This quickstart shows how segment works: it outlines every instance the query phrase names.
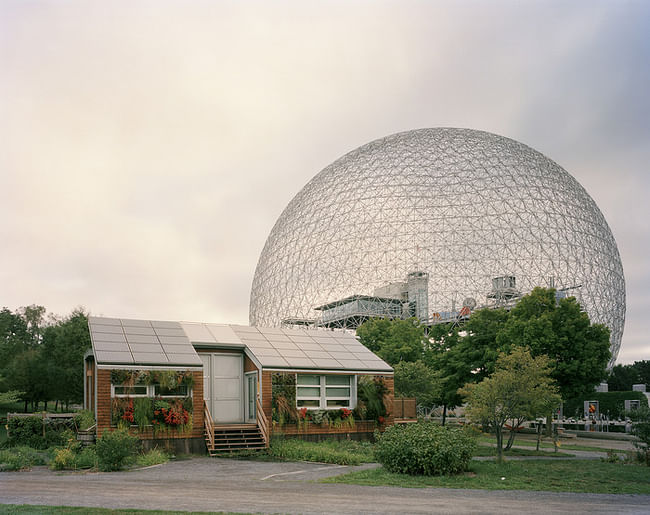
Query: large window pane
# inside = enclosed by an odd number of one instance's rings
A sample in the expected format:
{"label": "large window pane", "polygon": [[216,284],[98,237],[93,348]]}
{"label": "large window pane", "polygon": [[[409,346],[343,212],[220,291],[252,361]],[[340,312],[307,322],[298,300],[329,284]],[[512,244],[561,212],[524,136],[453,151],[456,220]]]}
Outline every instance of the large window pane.
{"label": "large window pane", "polygon": [[320,406],[320,402],[321,401],[317,400],[298,399],[297,404],[298,407],[308,407],[319,408]]}
{"label": "large window pane", "polygon": [[350,376],[340,375],[330,375],[326,376],[326,385],[342,385],[349,386],[350,382]]}
{"label": "large window pane", "polygon": [[326,395],[328,398],[331,397],[344,397],[349,398],[350,396],[350,388],[345,388],[337,387],[335,388],[331,387],[327,387],[326,390]]}
{"label": "large window pane", "polygon": [[297,378],[297,384],[302,385],[320,385],[320,376],[316,375],[298,375]]}
{"label": "large window pane", "polygon": [[159,385],[155,385],[155,395],[166,396],[187,396],[188,392],[187,385],[179,385],[173,388],[166,388]]}
{"label": "large window pane", "polygon": [[297,390],[297,396],[300,397],[320,397],[320,388],[318,387],[298,387]]}
{"label": "large window pane", "polygon": [[115,395],[147,395],[147,386],[115,386],[114,391]]}
{"label": "large window pane", "polygon": [[328,408],[339,407],[349,407],[349,400],[340,400],[328,399],[327,402],[327,406]]}

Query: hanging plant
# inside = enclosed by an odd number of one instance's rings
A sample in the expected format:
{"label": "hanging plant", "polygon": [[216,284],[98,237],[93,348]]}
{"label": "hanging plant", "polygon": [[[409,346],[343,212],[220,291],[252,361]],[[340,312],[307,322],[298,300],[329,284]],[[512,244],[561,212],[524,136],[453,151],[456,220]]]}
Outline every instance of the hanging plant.
{"label": "hanging plant", "polygon": [[272,420],[281,427],[287,423],[298,421],[298,411],[296,407],[296,379],[294,374],[282,373],[274,373],[272,376]]}
{"label": "hanging plant", "polygon": [[115,385],[126,386],[132,381],[132,372],[128,370],[120,370],[114,369],[116,370],[111,370],[111,384]]}
{"label": "hanging plant", "polygon": [[194,376],[193,372],[189,371],[185,371],[187,372],[182,373],[180,384],[187,385],[188,389],[193,387],[194,385]]}

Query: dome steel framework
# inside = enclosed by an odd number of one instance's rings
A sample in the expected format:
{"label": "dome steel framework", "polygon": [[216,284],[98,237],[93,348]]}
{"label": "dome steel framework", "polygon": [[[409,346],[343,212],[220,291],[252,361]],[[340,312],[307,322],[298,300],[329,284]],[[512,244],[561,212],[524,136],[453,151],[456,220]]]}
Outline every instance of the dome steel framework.
{"label": "dome steel framework", "polygon": [[432,321],[443,312],[451,313],[477,298],[479,305],[499,304],[493,288],[493,278],[516,278],[517,292],[525,293],[536,286],[552,286],[577,297],[593,322],[606,324],[611,330],[612,364],[619,351],[625,316],[625,284],[619,253],[611,232],[599,208],[579,183],[557,164],[526,145],[498,135],[469,129],[438,128],[415,130],[385,137],[353,150],[320,172],[293,198],[275,224],[260,256],[252,284],[249,319],[252,326],[277,326],[286,320],[312,321],[317,325],[321,313],[313,308],[351,296],[368,295],[417,271],[428,273],[428,311]]}

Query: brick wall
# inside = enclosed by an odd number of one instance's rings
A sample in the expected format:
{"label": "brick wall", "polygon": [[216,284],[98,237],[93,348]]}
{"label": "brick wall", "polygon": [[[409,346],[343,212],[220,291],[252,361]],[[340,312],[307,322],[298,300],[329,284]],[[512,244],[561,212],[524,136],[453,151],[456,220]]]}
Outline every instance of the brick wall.
{"label": "brick wall", "polygon": [[[97,388],[97,436],[101,436],[103,431],[111,428],[111,371],[103,369],[96,369],[98,381]],[[171,431],[162,437],[166,439],[191,438],[202,438],[204,425],[203,422],[203,375],[202,371],[193,371],[194,384],[192,388],[193,396],[193,428],[190,434]],[[143,439],[152,439],[155,437],[151,428],[144,431],[140,432],[135,428],[131,428],[131,433]],[[161,438],[159,434],[156,438]]]}
{"label": "brick wall", "polygon": [[101,436],[101,433],[106,429],[110,428],[111,422],[111,371],[104,369],[97,369],[97,436]]}

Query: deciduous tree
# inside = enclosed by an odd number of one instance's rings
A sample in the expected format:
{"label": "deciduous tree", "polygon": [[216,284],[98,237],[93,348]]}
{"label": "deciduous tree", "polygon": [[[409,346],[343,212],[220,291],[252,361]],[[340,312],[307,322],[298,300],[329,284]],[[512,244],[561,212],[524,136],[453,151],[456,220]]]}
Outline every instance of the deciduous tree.
{"label": "deciduous tree", "polygon": [[513,349],[510,354],[501,354],[497,361],[495,371],[479,383],[469,383],[459,391],[467,399],[466,416],[478,423],[487,424],[495,431],[497,443],[497,462],[503,462],[503,430],[506,423],[510,422],[513,428],[519,426],[522,421],[536,416],[559,404],[561,398],[557,393],[557,388],[550,376],[551,368],[549,359],[545,356],[532,357],[528,349],[519,347]]}

